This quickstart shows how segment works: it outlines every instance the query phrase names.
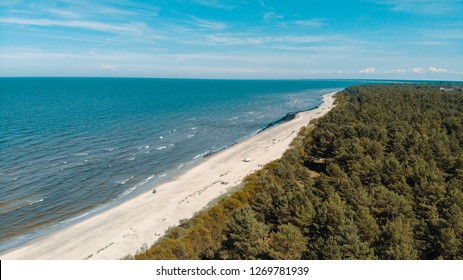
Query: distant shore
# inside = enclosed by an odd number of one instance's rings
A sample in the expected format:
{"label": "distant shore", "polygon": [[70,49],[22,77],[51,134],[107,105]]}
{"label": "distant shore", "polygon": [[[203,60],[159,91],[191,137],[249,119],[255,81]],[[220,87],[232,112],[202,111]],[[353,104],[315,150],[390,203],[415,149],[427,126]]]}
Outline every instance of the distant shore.
{"label": "distant shore", "polygon": [[227,192],[240,183],[245,176],[257,170],[263,165],[276,159],[280,158],[300,129],[314,119],[323,116],[334,107],[334,93],[323,95],[323,103],[315,109],[285,116],[281,121],[268,126],[262,132],[219,152],[209,155],[199,164],[173,179],[156,187],[156,192],[150,190],[107,211],[54,233],[33,241],[25,246],[8,251],[0,255],[0,259],[119,259],[129,254],[133,254],[142,247],[151,245],[170,227],[178,224],[179,220],[192,217],[195,213],[207,206],[209,202]]}

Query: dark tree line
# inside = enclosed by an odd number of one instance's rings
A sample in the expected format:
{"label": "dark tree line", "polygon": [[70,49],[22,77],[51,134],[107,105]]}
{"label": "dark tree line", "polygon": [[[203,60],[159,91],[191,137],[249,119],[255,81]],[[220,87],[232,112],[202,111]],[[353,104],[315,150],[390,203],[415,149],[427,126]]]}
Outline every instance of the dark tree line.
{"label": "dark tree line", "polygon": [[397,84],[392,85],[364,85],[350,87],[337,95],[337,106],[313,125],[302,129],[298,137],[281,159],[270,163],[261,170],[247,177],[243,188],[207,210],[173,228],[148,250],[135,256],[136,259],[463,259],[463,93],[440,90],[438,85],[426,84]]}

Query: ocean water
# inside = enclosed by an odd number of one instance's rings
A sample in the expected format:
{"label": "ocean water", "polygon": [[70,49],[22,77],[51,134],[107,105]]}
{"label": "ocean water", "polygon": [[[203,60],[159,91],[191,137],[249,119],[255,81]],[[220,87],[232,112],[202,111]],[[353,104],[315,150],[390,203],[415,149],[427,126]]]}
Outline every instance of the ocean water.
{"label": "ocean water", "polygon": [[322,95],[364,81],[330,80],[260,81],[228,80],[146,79],[91,78],[0,78],[0,252],[23,244],[33,239],[96,214],[157,185],[203,160],[204,155],[218,151],[251,136],[288,113],[317,107],[321,102]]}

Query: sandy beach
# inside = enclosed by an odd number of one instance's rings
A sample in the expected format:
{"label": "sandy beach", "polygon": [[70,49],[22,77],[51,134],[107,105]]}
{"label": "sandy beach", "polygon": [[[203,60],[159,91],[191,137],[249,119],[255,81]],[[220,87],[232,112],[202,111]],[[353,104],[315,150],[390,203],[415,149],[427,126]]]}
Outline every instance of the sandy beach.
{"label": "sandy beach", "polygon": [[[157,191],[153,194],[151,190],[123,203],[100,214],[49,235],[33,241],[27,245],[2,254],[0,259],[119,259],[129,254],[133,254],[143,246],[150,246],[170,227],[178,224],[179,220],[192,217],[195,213],[207,206],[210,201],[225,193],[240,183],[245,176],[258,169],[263,165],[280,157],[288,147],[300,129],[314,119],[323,116],[333,107],[335,93],[324,95],[322,104],[316,109],[297,114],[296,118],[288,122],[270,128],[250,138],[231,147],[204,159],[201,163],[166,183],[156,186]],[[249,157],[249,162],[243,160]]]}

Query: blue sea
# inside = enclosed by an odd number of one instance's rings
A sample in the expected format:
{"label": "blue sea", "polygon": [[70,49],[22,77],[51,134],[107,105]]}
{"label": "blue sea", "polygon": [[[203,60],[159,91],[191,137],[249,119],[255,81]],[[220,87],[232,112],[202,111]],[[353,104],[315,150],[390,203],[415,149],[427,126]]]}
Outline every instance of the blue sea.
{"label": "blue sea", "polygon": [[0,78],[0,251],[7,250],[96,214],[156,186],[203,160],[205,155],[216,152],[255,134],[268,125],[289,113],[316,108],[321,102],[322,95],[365,81],[333,80],[278,80],[274,81],[162,79],[89,78]]}

